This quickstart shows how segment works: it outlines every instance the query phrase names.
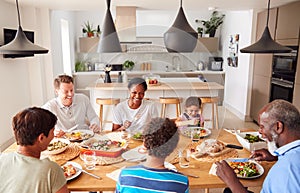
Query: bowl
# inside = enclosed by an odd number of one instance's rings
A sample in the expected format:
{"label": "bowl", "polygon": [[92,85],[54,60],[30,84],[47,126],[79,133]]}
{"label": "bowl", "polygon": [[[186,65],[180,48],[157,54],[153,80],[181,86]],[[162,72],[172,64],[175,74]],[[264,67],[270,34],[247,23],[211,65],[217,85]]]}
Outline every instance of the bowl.
{"label": "bowl", "polygon": [[[45,150],[45,153],[49,155],[52,155],[59,154],[65,151],[68,147],[70,143],[71,142],[67,139],[58,138],[54,138],[49,144],[47,150]],[[51,146],[52,148],[55,143],[55,147],[51,150],[50,149]],[[63,143],[63,146],[60,145],[62,145]],[[57,145],[58,143],[59,145]]]}
{"label": "bowl", "polygon": [[246,134],[250,134],[255,136],[259,136],[261,139],[261,134],[260,136],[259,132],[236,132],[236,137],[240,144],[246,149],[251,152],[251,151],[264,148],[267,148],[267,144],[266,141],[255,142],[251,143],[246,139],[245,138]]}

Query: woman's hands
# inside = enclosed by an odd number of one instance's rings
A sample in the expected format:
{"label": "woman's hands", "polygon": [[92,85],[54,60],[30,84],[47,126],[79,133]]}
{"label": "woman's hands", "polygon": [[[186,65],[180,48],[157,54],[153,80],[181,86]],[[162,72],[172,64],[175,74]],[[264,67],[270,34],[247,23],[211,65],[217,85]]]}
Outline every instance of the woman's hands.
{"label": "woman's hands", "polygon": [[273,156],[267,149],[261,149],[253,151],[250,157],[250,158],[254,158],[257,161],[277,161],[278,159],[278,157],[277,156]]}
{"label": "woman's hands", "polygon": [[98,133],[101,132],[101,128],[96,124],[92,124],[89,126],[89,130],[90,128],[94,133]]}

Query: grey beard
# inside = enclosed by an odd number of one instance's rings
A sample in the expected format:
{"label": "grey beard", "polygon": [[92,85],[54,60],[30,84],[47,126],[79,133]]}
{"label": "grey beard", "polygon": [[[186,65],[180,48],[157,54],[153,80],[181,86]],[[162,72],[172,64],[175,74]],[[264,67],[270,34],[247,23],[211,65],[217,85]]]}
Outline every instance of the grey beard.
{"label": "grey beard", "polygon": [[267,140],[268,147],[268,151],[273,155],[275,156],[276,154],[274,153],[278,148],[276,144],[276,139],[277,141],[278,136],[273,130],[271,133],[272,137],[272,141]]}

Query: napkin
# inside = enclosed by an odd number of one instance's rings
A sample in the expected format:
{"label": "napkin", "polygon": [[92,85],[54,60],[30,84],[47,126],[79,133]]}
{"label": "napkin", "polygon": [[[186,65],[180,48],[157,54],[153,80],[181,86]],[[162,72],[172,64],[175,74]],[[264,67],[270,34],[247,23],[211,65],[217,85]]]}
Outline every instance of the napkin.
{"label": "napkin", "polygon": [[113,171],[113,172],[107,174],[105,175],[115,181],[118,181],[119,177],[120,174],[122,169],[126,167],[125,166],[121,168]]}
{"label": "napkin", "polygon": [[210,169],[209,174],[215,175],[216,177],[216,169],[217,165],[214,163],[213,163]]}

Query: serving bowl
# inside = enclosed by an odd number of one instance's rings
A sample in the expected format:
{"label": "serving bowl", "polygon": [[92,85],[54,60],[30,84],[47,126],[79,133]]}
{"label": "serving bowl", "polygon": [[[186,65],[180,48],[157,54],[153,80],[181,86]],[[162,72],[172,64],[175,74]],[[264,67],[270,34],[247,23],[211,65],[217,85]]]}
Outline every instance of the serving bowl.
{"label": "serving bowl", "polygon": [[71,142],[67,139],[59,138],[54,138],[49,144],[47,150],[44,151],[46,154],[51,155],[59,154],[65,151],[68,147],[70,143]]}
{"label": "serving bowl", "polygon": [[251,151],[264,148],[267,148],[267,144],[266,141],[261,141],[250,143],[249,140],[245,139],[247,133],[248,134],[256,136],[259,136],[260,140],[261,138],[261,134],[260,136],[259,132],[236,132],[235,134],[237,139],[242,146],[246,149],[251,152]]}

